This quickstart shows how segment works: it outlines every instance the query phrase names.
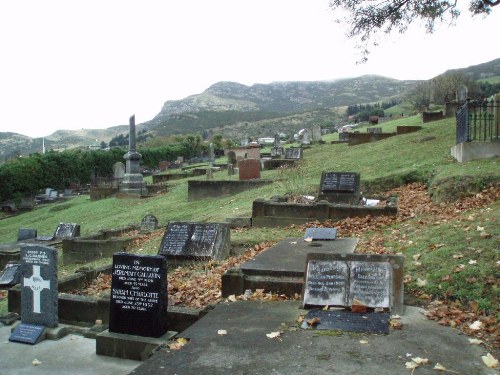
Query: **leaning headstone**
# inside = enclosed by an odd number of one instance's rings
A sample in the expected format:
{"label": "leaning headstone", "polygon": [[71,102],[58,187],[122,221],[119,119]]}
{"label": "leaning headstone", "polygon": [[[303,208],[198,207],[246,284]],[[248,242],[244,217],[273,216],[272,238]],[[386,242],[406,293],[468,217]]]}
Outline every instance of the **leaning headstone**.
{"label": "leaning headstone", "polygon": [[261,164],[259,160],[253,159],[243,159],[238,163],[239,173],[239,180],[249,180],[260,179]]}
{"label": "leaning headstone", "polygon": [[167,287],[166,260],[163,256],[139,255],[120,253],[115,253],[113,257],[112,279],[109,322],[109,332],[150,337],[159,337],[165,334],[167,330]]}
{"label": "leaning headstone", "polygon": [[56,238],[68,238],[79,237],[80,235],[80,225],[75,223],[60,223],[56,229],[54,236]]}
{"label": "leaning headstone", "polygon": [[167,225],[166,230],[162,239],[158,254],[165,256],[170,260],[207,260],[212,259],[223,260],[229,256],[230,244],[230,231],[228,223],[204,223],[182,222],[172,222]]}
{"label": "leaning headstone", "polygon": [[0,288],[9,288],[21,282],[21,274],[20,263],[15,262],[10,260],[6,265],[3,272],[0,276]]}
{"label": "leaning headstone", "polygon": [[285,149],[285,159],[295,159],[297,160],[302,159],[303,155],[303,149],[299,147],[291,147],[293,148],[289,148]]}
{"label": "leaning headstone", "polygon": [[18,241],[22,241],[30,239],[35,239],[37,236],[37,231],[36,229],[28,228],[19,228],[18,231]]}
{"label": "leaning headstone", "polygon": [[315,241],[319,241],[336,240],[337,230],[336,228],[307,228],[304,236],[304,240]]}
{"label": "leaning headstone", "polygon": [[151,214],[147,214],[141,221],[140,230],[143,231],[153,231],[157,229],[158,229],[158,220],[155,216]]}
{"label": "leaning headstone", "polygon": [[35,344],[42,340],[45,327],[53,328],[58,326],[58,291],[57,268],[57,249],[49,247],[34,245],[30,245],[21,247],[21,322],[14,330],[8,340],[31,344]]}
{"label": "leaning headstone", "polygon": [[333,203],[339,203],[358,204],[360,199],[360,177],[359,173],[351,172],[323,172],[321,178],[318,200],[326,200]]}

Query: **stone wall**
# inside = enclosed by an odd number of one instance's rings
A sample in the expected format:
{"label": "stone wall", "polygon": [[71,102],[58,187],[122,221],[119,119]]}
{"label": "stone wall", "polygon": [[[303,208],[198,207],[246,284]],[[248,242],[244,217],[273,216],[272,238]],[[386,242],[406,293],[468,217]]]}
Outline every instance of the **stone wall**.
{"label": "stone wall", "polygon": [[258,180],[236,181],[232,180],[228,181],[198,180],[188,180],[188,201],[192,201],[210,198],[218,198],[233,195],[250,189],[257,188],[270,184],[272,180]]}

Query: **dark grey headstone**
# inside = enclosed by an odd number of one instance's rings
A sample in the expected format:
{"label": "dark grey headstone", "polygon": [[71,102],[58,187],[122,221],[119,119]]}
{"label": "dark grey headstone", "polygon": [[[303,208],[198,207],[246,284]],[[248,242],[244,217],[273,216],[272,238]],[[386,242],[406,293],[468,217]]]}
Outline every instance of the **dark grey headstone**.
{"label": "dark grey headstone", "polygon": [[285,149],[285,159],[302,159],[303,155],[303,149],[294,147],[295,148],[289,148]]}
{"label": "dark grey headstone", "polygon": [[117,253],[113,257],[113,266],[110,308],[109,332],[143,336],[148,337],[161,337],[167,330],[167,286],[166,259],[162,256],[140,255]]}
{"label": "dark grey headstone", "polygon": [[68,238],[79,237],[80,235],[80,226],[79,224],[71,223],[60,223],[56,229],[54,236],[56,238]]}
{"label": "dark grey headstone", "polygon": [[339,133],[339,141],[342,142],[349,142],[349,133],[345,132],[341,133]]}
{"label": "dark grey headstone", "polygon": [[142,219],[140,227],[141,231],[153,231],[157,229],[158,229],[158,220],[155,216],[151,214],[148,214]]}
{"label": "dark grey headstone", "polygon": [[[384,334],[389,334],[389,325],[390,313],[367,313],[361,314],[343,310],[331,311],[313,309],[308,312],[300,328],[307,329],[330,330],[335,330],[357,332],[375,333]],[[319,323],[312,325],[308,324],[308,320],[310,323],[315,318],[319,318]]]}
{"label": "dark grey headstone", "polygon": [[19,283],[20,283],[21,274],[20,263],[14,262],[9,262],[5,267],[2,274],[0,276],[0,288],[8,288]]}
{"label": "dark grey headstone", "polygon": [[167,228],[163,237],[158,254],[163,255],[170,259],[187,260],[203,260],[214,259],[221,260],[229,257],[230,239],[230,231],[228,223],[203,223],[181,222],[173,222],[168,224]]}
{"label": "dark grey headstone", "polygon": [[35,345],[43,339],[43,334],[45,330],[44,326],[21,323],[14,330],[9,337],[9,341],[18,342],[22,343]]}
{"label": "dark grey headstone", "polygon": [[392,288],[392,268],[389,263],[381,262],[350,262],[350,275],[349,305],[353,304],[354,298],[369,307],[390,307],[390,296]]}
{"label": "dark grey headstone", "polygon": [[283,147],[274,147],[272,148],[271,149],[271,156],[282,156],[284,152],[284,151]]}
{"label": "dark grey headstone", "polygon": [[54,328],[58,325],[58,290],[57,267],[57,250],[50,247],[35,245],[29,245],[21,247],[21,281],[22,285],[21,296],[21,319],[22,323],[38,325]]}
{"label": "dark grey headstone", "polygon": [[37,236],[37,231],[36,229],[28,228],[19,228],[18,231],[18,241],[22,241],[30,239],[35,239]]}
{"label": "dark grey headstone", "polygon": [[323,172],[321,180],[321,190],[324,192],[328,191],[335,192],[347,192],[354,193],[359,190],[359,174],[351,172]]}
{"label": "dark grey headstone", "polygon": [[311,239],[312,241],[316,241],[335,240],[336,238],[337,233],[337,229],[335,228],[307,228],[304,237],[304,239]]}

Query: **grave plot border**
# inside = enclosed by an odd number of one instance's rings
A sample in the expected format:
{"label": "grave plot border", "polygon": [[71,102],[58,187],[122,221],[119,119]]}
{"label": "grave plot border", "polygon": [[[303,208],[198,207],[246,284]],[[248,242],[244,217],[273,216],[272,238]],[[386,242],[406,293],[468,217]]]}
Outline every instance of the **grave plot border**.
{"label": "grave plot border", "polygon": [[273,183],[273,180],[264,180],[245,180],[241,181],[237,180],[229,180],[225,181],[221,180],[210,180],[206,181],[200,180],[188,180],[188,201],[194,201],[204,199],[209,199],[229,196],[249,190],[262,187]]}

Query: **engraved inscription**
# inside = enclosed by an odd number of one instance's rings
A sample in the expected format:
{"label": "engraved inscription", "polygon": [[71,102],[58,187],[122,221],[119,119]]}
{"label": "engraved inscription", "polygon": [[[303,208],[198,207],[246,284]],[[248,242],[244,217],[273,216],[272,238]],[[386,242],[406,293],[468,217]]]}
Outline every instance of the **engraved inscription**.
{"label": "engraved inscription", "polygon": [[369,307],[390,307],[390,295],[392,275],[392,269],[390,264],[385,262],[351,262],[351,278],[349,296],[349,304],[352,305],[354,298]]}
{"label": "engraved inscription", "polygon": [[181,254],[186,247],[188,242],[190,238],[190,234],[192,230],[192,225],[185,223],[174,223],[168,225],[168,229],[165,234],[160,251],[161,254],[167,254],[177,255]]}
{"label": "engraved inscription", "polygon": [[323,173],[323,177],[321,189],[324,191],[335,191],[356,192],[356,173],[345,173],[329,172]]}
{"label": "engraved inscription", "polygon": [[349,270],[346,262],[312,260],[308,262],[304,298],[304,303],[311,305],[346,305],[346,294],[349,274]]}
{"label": "engraved inscription", "polygon": [[209,224],[205,225],[197,225],[194,230],[191,239],[196,255],[201,256],[210,256],[211,252],[216,240],[218,232],[218,226],[213,224]]}

